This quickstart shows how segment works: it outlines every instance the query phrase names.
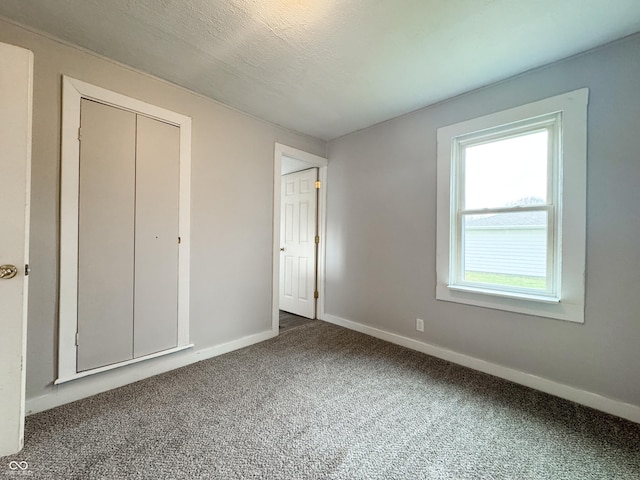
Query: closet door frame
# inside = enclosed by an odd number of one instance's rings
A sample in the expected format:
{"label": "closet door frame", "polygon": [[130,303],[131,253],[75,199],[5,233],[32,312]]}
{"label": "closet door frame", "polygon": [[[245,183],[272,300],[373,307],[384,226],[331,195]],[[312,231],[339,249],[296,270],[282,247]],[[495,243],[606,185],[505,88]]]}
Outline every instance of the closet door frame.
{"label": "closet door frame", "polygon": [[[59,323],[58,376],[54,383],[58,384],[133,363],[191,348],[193,344],[189,344],[189,296],[190,232],[191,124],[190,117],[63,75],[61,175]],[[87,99],[142,115],[176,126],[180,129],[179,188],[179,234],[180,238],[178,268],[178,338],[177,347],[119,363],[77,373],[76,363],[78,318],[77,313],[78,277],[78,233],[80,142],[80,109],[82,99]]]}

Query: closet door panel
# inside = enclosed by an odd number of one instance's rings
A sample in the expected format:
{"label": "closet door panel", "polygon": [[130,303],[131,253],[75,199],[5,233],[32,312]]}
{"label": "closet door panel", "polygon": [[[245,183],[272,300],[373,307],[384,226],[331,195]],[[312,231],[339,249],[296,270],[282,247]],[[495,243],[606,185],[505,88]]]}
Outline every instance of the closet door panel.
{"label": "closet door panel", "polygon": [[81,119],[78,260],[78,330],[77,371],[83,371],[131,359],[133,355],[133,309],[135,188],[136,114],[84,99],[81,103]]}
{"label": "closet door panel", "polygon": [[136,198],[135,254],[134,357],[139,357],[177,346],[178,279],[179,158],[180,136],[178,127],[139,115],[137,121]]}

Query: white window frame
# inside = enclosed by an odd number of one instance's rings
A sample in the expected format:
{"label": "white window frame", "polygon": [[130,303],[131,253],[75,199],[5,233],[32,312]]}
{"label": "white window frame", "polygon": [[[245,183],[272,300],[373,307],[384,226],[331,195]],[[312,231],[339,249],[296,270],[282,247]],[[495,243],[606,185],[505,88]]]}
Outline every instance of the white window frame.
{"label": "white window frame", "polygon": [[[483,291],[489,294],[520,298],[529,296],[540,301],[559,302],[559,274],[560,270],[559,254],[559,237],[557,233],[561,224],[561,208],[559,194],[559,153],[561,133],[562,112],[555,112],[541,117],[529,118],[514,124],[502,125],[493,129],[476,132],[454,138],[452,149],[452,186],[453,190],[451,202],[451,251],[456,253],[450,256],[450,269],[449,288],[473,291]],[[546,264],[548,288],[544,291],[496,285],[492,286],[464,280],[462,276],[464,270],[463,251],[463,217],[466,215],[518,213],[527,211],[543,211],[547,213],[547,259]],[[464,187],[466,179],[465,154],[466,148],[513,138],[545,130],[549,135],[549,145],[547,159],[547,168],[546,203],[542,205],[471,209],[465,208]]]}
{"label": "white window frame", "polygon": [[[187,116],[63,75],[62,124],[61,212],[59,320],[58,377],[54,383],[58,384],[138,362],[192,348],[193,344],[189,343],[190,213],[191,145],[191,118]],[[78,266],[78,228],[80,151],[79,144],[80,112],[81,102],[83,98],[146,116],[176,126],[180,129],[179,172],[179,230],[180,244],[178,265],[178,335],[176,347],[141,357],[81,372],[77,371],[77,347],[76,342],[77,324]]]}
{"label": "white window frame", "polygon": [[[437,132],[437,252],[436,264],[437,274],[436,299],[582,323],[584,319],[586,228],[586,153],[588,89],[584,88],[564,94],[441,128]],[[494,213],[531,210],[544,210],[548,212],[548,278],[550,285],[546,292],[537,292],[530,289],[504,288],[461,281],[459,276],[461,253],[461,211],[462,202],[460,197],[463,183],[460,153],[464,146],[500,139],[524,132],[535,131],[537,127],[551,129],[554,141],[550,145],[547,204],[538,207],[511,209],[483,209],[473,213]]]}

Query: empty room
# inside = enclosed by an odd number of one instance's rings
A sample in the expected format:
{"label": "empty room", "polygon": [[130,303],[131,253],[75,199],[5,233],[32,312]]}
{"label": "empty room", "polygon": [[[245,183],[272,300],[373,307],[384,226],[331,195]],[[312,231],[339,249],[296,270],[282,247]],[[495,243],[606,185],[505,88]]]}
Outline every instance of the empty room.
{"label": "empty room", "polygon": [[0,479],[428,479],[637,480],[640,476],[640,9],[639,0],[121,0],[1,0],[0,9]]}

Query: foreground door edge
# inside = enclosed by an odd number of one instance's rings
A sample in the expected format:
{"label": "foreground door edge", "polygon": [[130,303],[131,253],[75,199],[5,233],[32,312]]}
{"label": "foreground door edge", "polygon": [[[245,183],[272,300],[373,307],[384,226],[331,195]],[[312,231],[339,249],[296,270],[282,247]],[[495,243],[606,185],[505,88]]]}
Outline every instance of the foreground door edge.
{"label": "foreground door edge", "polygon": [[0,401],[0,457],[19,452],[23,446],[25,403],[27,304],[28,298],[28,278],[26,272],[28,261],[32,103],[33,79],[33,54],[28,50],[0,42],[0,106],[2,126],[0,130],[0,175],[3,185],[0,191],[0,222],[2,234],[2,243],[0,247],[0,265],[11,265],[16,267],[15,276],[8,266],[0,270],[0,301]]}

